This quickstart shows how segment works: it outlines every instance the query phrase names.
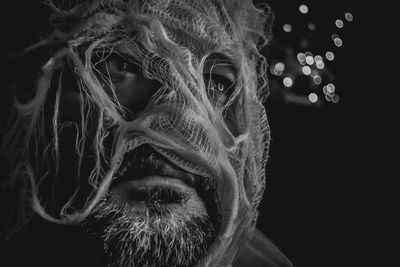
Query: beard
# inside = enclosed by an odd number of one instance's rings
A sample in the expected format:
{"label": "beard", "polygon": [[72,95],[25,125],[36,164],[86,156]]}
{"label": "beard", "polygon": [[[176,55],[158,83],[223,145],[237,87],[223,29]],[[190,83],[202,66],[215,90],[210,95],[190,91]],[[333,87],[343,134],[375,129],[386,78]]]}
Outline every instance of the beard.
{"label": "beard", "polygon": [[112,195],[107,195],[97,206],[92,213],[82,224],[83,229],[102,241],[104,255],[103,264],[107,266],[175,266],[179,267],[188,266],[193,266],[207,254],[208,247],[216,237],[216,232],[207,214],[197,214],[193,212],[172,212],[155,201],[147,204],[145,209],[133,209],[130,202],[122,202]]}

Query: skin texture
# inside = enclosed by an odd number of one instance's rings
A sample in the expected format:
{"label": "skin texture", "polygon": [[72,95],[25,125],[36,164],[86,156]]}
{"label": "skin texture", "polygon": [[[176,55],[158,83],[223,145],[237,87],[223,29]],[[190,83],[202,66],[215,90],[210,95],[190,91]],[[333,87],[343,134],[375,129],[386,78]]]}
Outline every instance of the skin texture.
{"label": "skin texture", "polygon": [[[264,189],[265,171],[270,135],[262,100],[266,95],[265,59],[257,49],[269,40],[270,12],[258,9],[249,1],[87,1],[83,3],[67,1],[50,2],[51,11],[50,22],[55,29],[49,37],[25,50],[25,55],[41,49],[40,73],[30,85],[14,90],[14,102],[7,112],[1,152],[10,170],[3,184],[12,191],[8,196],[16,203],[11,218],[11,232],[28,224],[33,212],[30,232],[49,233],[70,232],[60,247],[80,255],[80,246],[85,248],[82,265],[137,266],[229,266],[239,257],[240,251],[252,237],[257,217],[257,209]],[[270,263],[283,261],[278,252],[271,252]],[[79,246],[64,248],[67,244],[74,244],[79,239]],[[43,224],[53,225],[46,230]],[[27,240],[36,239],[35,234]]]}

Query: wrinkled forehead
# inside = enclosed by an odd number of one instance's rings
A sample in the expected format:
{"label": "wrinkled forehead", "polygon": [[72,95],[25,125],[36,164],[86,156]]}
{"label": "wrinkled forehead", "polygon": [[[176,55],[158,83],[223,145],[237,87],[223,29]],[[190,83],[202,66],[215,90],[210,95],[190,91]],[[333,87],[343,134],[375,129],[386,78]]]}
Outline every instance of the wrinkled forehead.
{"label": "wrinkled forehead", "polygon": [[89,36],[96,37],[103,35],[112,34],[118,35],[119,41],[135,40],[147,45],[146,41],[147,37],[156,40],[161,37],[165,37],[164,44],[169,42],[186,48],[198,58],[213,52],[219,52],[233,58],[237,53],[237,42],[235,39],[234,32],[230,26],[228,17],[224,8],[220,6],[212,4],[208,1],[183,0],[169,1],[123,1],[115,0],[113,1],[94,1],[81,7],[81,17],[83,25],[82,30],[78,35],[85,38]]}

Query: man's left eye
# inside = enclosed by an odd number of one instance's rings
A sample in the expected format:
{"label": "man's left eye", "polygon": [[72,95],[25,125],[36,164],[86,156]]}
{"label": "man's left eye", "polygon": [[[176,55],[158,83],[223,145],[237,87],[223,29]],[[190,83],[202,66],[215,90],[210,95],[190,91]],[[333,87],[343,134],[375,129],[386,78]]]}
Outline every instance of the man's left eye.
{"label": "man's left eye", "polygon": [[222,75],[213,73],[205,73],[204,75],[203,73],[205,84],[209,98],[213,100],[218,105],[216,106],[221,106],[226,105],[234,90],[234,83],[227,78]]}

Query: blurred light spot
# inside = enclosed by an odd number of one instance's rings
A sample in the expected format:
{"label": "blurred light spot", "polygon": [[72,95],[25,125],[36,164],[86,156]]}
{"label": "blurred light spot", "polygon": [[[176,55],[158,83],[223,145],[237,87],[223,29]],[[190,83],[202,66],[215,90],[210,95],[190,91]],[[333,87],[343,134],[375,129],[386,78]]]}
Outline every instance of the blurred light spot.
{"label": "blurred light spot", "polygon": [[317,75],[316,74],[313,78],[314,83],[317,84],[321,84],[322,80],[321,76]]}
{"label": "blurred light spot", "polygon": [[291,87],[293,84],[293,80],[291,78],[287,77],[286,76],[283,80],[283,84],[287,87]]}
{"label": "blurred light spot", "polygon": [[279,71],[284,71],[285,70],[285,66],[284,63],[280,62],[278,62],[277,64],[276,62],[275,69]]}
{"label": "blurred light spot", "polygon": [[348,21],[352,21],[353,19],[353,15],[350,13],[345,13],[345,19]]}
{"label": "blurred light spot", "polygon": [[334,53],[330,51],[326,52],[326,55],[325,55],[328,60],[330,61],[334,60]]}
{"label": "blurred light spot", "polygon": [[306,58],[306,62],[309,66],[310,65],[314,64],[314,58],[311,56],[307,56]]}
{"label": "blurred light spot", "polygon": [[338,37],[334,39],[334,43],[337,47],[341,47],[343,44],[343,42],[341,38]]}
{"label": "blurred light spot", "polygon": [[284,63],[280,62],[277,62],[274,67],[273,72],[274,74],[279,76],[282,75],[283,71],[285,70],[285,66]]}
{"label": "blurred light spot", "polygon": [[306,52],[305,53],[306,58],[308,56],[313,56],[313,55],[310,51],[308,51]]}
{"label": "blurred light spot", "polygon": [[318,75],[319,75],[319,72],[316,70],[312,70],[311,74],[309,75],[313,78]]}
{"label": "blurred light spot", "polygon": [[323,88],[323,92],[326,96],[328,94],[327,87],[328,86],[324,86]]}
{"label": "blurred light spot", "polygon": [[330,83],[327,85],[327,89],[326,89],[328,93],[334,93],[335,92],[335,88],[334,84]]}
{"label": "blurred light spot", "polygon": [[273,74],[274,74],[278,76],[281,76],[282,75],[282,71],[279,71],[275,69],[273,70]]}
{"label": "blurred light spot", "polygon": [[332,98],[332,102],[334,103],[338,103],[340,99],[340,98],[336,93]]}
{"label": "blurred light spot", "polygon": [[315,93],[311,93],[310,92],[309,97],[310,102],[315,103],[318,101],[318,97]]}
{"label": "blurred light spot", "polygon": [[338,28],[342,28],[344,25],[343,21],[339,19],[338,18],[335,22],[335,24]]}
{"label": "blurred light spot", "polygon": [[297,58],[300,64],[304,65],[305,63],[306,58],[305,54],[301,53],[298,53],[297,56]]}
{"label": "blurred light spot", "polygon": [[292,26],[289,24],[284,24],[283,26],[283,30],[286,32],[291,32],[292,30]]}
{"label": "blurred light spot", "polygon": [[275,67],[273,66],[271,66],[270,69],[271,74],[275,74]]}
{"label": "blurred light spot", "polygon": [[325,63],[322,61],[317,61],[316,63],[316,67],[319,69],[323,69],[325,67]]}
{"label": "blurred light spot", "polygon": [[302,69],[303,74],[306,75],[310,75],[311,73],[311,68],[308,66],[303,66]]}
{"label": "blurred light spot", "polygon": [[339,35],[335,33],[334,32],[331,36],[332,40],[337,39],[335,38],[339,38]]}
{"label": "blurred light spot", "polygon": [[325,99],[328,101],[331,101],[332,100],[332,96],[328,95],[325,95]]}
{"label": "blurred light spot", "polygon": [[309,6],[307,6],[303,4],[299,6],[299,11],[303,14],[307,14],[309,10],[308,7]]}
{"label": "blurred light spot", "polygon": [[319,55],[316,55],[314,58],[315,63],[317,63],[321,61],[323,62],[323,58]]}
{"label": "blurred light spot", "polygon": [[310,23],[309,22],[308,27],[311,31],[315,31],[316,27],[317,26],[313,23]]}

